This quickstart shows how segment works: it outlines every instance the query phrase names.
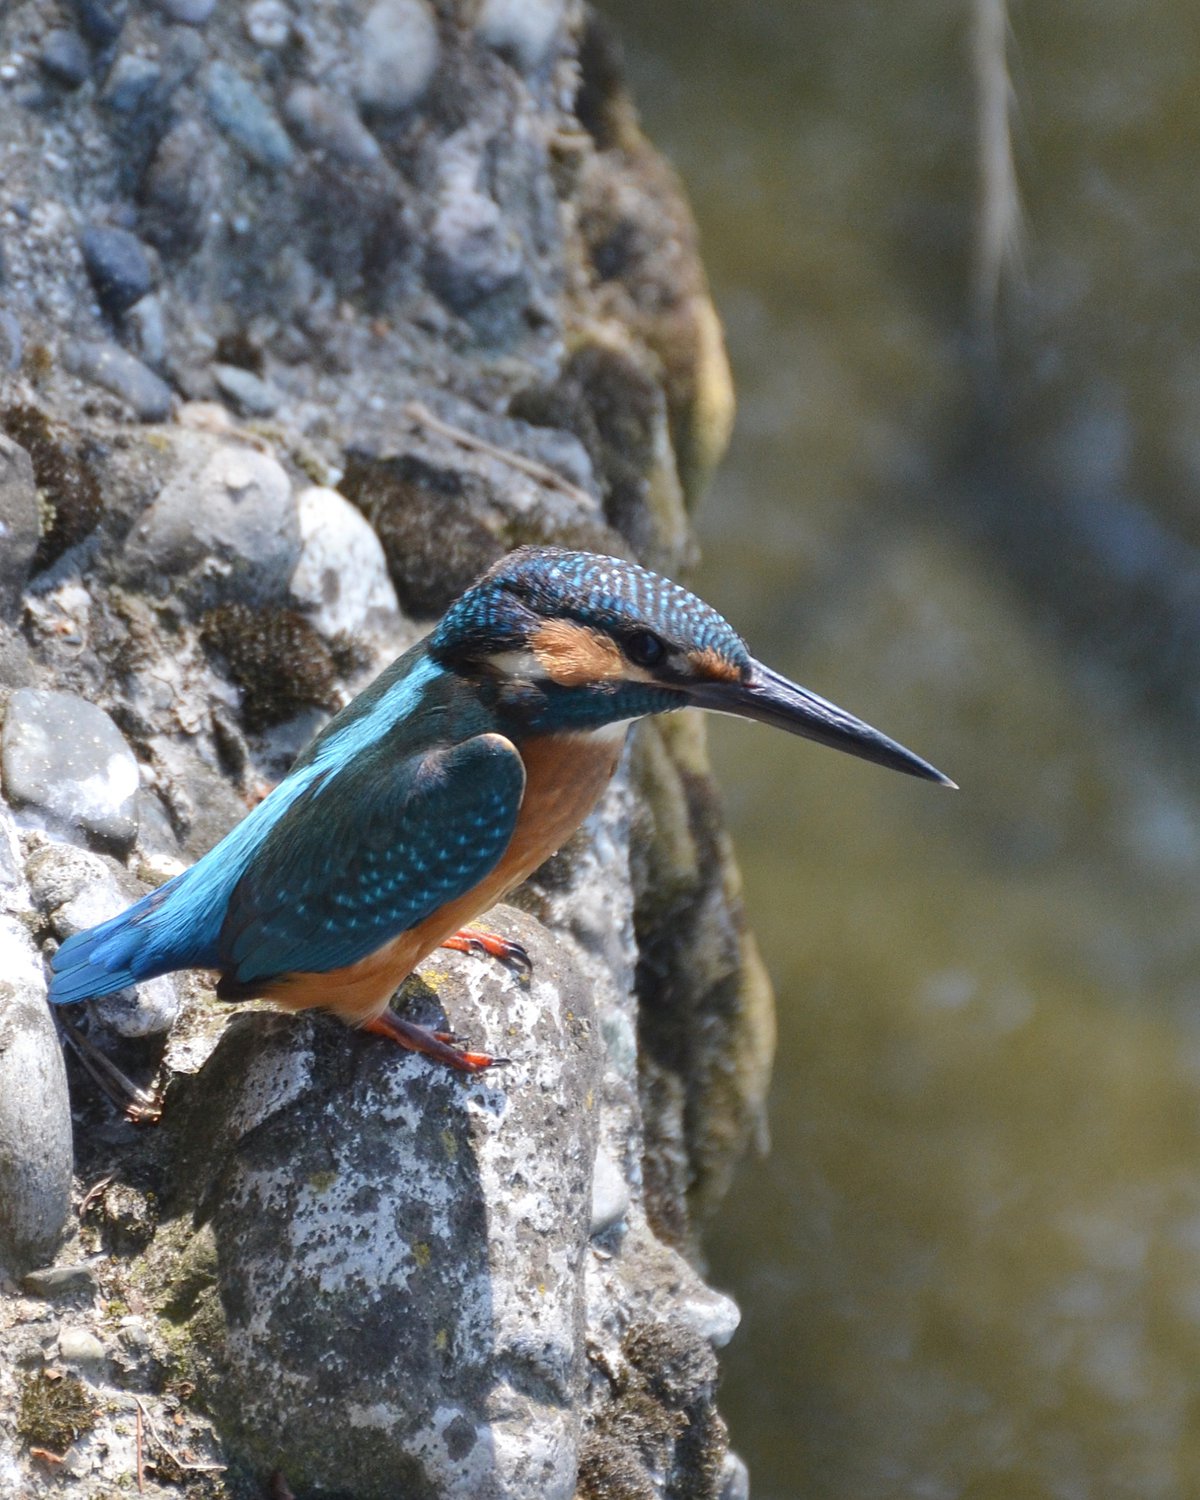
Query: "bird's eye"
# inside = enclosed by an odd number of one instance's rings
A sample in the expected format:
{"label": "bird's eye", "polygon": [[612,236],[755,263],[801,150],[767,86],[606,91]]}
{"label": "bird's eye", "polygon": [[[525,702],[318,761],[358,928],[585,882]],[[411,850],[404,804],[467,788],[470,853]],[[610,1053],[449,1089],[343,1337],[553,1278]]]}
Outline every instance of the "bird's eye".
{"label": "bird's eye", "polygon": [[625,639],[625,654],[634,665],[644,668],[652,668],[660,664],[666,655],[666,648],[662,640],[652,633],[644,630],[634,632]]}

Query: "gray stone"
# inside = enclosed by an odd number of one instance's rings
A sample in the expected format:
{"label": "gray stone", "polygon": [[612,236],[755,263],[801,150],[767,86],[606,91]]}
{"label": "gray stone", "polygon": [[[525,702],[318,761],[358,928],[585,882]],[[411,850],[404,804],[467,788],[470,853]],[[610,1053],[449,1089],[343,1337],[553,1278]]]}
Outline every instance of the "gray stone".
{"label": "gray stone", "polygon": [[21,596],[29,575],[39,541],[39,511],[35,479],[29,454],[9,438],[0,433],[0,615],[13,616],[19,610]]}
{"label": "gray stone", "polygon": [[76,31],[63,28],[55,28],[46,34],[39,56],[40,67],[52,78],[66,88],[73,90],[81,86],[88,78],[91,68],[91,56],[85,43]]}
{"label": "gray stone", "polygon": [[31,651],[25,637],[13,626],[9,626],[0,619],[0,687],[16,688],[32,685],[35,676]]}
{"label": "gray stone", "polygon": [[164,363],[166,355],[166,334],[161,302],[158,296],[152,294],[144,297],[129,309],[124,320],[127,330],[133,335],[140,357],[147,365],[160,366]]}
{"label": "gray stone", "polygon": [[158,0],[158,4],[168,19],[179,24],[194,26],[203,26],[211,17],[216,7],[216,0]]}
{"label": "gray stone", "polygon": [[734,1452],[726,1452],[718,1482],[718,1500],[750,1500],[751,1491],[749,1473],[745,1462]]}
{"label": "gray stone", "polygon": [[136,236],[121,228],[92,224],[85,228],[80,237],[80,245],[86,267],[102,306],[110,314],[118,316],[149,292],[153,283],[153,272],[144,248]]}
{"label": "gray stone", "polygon": [[441,1500],[569,1500],[574,1493],[586,1376],[582,1295],[601,1059],[589,985],[533,919],[501,909],[492,919],[527,945],[535,964],[529,988],[494,966],[454,957],[437,966],[438,997],[472,1043],[504,1049],[515,1061],[504,1071],[468,1080],[375,1038],[352,1036],[328,1020],[250,1015],[234,1022],[187,1096],[171,1104],[163,1120],[182,1152],[177,1175],[203,1197],[214,1237],[226,1374],[210,1394],[236,1430],[233,1447],[264,1466],[286,1451],[293,1487],[351,1493],[359,1500],[393,1500],[401,1494],[437,1494]]}
{"label": "gray stone", "polygon": [[283,169],[292,162],[294,151],[286,132],[273,110],[260,96],[252,84],[224,62],[216,61],[209,66],[205,79],[205,95],[211,117],[224,134],[254,163],[268,169]]}
{"label": "gray stone", "polygon": [[[61,941],[119,914],[132,903],[109,864],[98,855],[71,846],[50,843],[32,853],[26,865],[34,905],[47,916],[52,932]],[[169,1030],[180,1012],[181,996],[174,976],[164,975],[89,1002],[89,1012],[107,1029],[125,1037],[159,1036]]]}
{"label": "gray stone", "polygon": [[164,73],[163,88],[164,100],[169,98],[179,87],[192,80],[209,57],[209,48],[204,39],[191,30],[183,27],[173,27],[168,33],[166,44],[161,53],[161,59]]}
{"label": "gray stone", "polygon": [[[430,229],[425,268],[426,278],[432,290],[456,313],[472,318],[499,298],[514,314],[527,296],[528,282],[520,240],[511,233],[497,202],[481,189],[482,160],[472,140],[464,132],[443,144],[438,169],[437,209]],[[488,321],[503,320],[502,309]]]}
{"label": "gray stone", "polygon": [[14,372],[20,368],[22,362],[24,346],[21,325],[16,316],[6,309],[0,309],[0,370]]}
{"label": "gray stone", "polygon": [[269,383],[253,372],[242,367],[217,363],[213,367],[214,378],[220,390],[240,412],[248,416],[264,418],[273,415],[279,406],[280,398],[279,392]]}
{"label": "gray stone", "polygon": [[308,84],[297,84],[289,92],[283,110],[285,120],[298,139],[309,148],[323,151],[336,160],[351,166],[372,167],[382,158],[379,144],[363,124],[352,106],[328,91]]}
{"label": "gray stone", "polygon": [[431,7],[423,0],[378,0],[368,13],[360,32],[355,91],[359,103],[366,110],[385,116],[396,115],[412,107],[425,92],[437,68],[439,57],[439,41],[436,22]]}
{"label": "gray stone", "polygon": [[35,1270],[23,1277],[21,1283],[22,1290],[31,1296],[48,1299],[79,1293],[94,1293],[98,1287],[97,1266],[103,1263],[103,1256],[92,1261]]}
{"label": "gray stone", "polygon": [[135,757],[111,718],[97,706],[72,693],[21,689],[11,695],[0,741],[0,766],[5,794],[13,804],[31,809],[50,826],[76,828],[119,847],[128,847],[137,835],[136,800],[140,777]]}
{"label": "gray stone", "polygon": [[293,20],[291,12],[283,0],[254,0],[245,13],[244,23],[248,37],[256,46],[270,50],[281,50],[291,38]]}
{"label": "gray stone", "polygon": [[630,1208],[631,1199],[629,1187],[622,1172],[609,1152],[602,1148],[597,1154],[593,1179],[590,1233],[592,1237],[602,1234],[622,1221]]}
{"label": "gray stone", "polygon": [[172,593],[199,608],[227,599],[258,605],[277,600],[285,593],[300,551],[299,521],[288,475],[274,458],[248,447],[197,442],[193,458],[165,485],[128,538],[124,559],[126,576],[154,590],[169,588]]}
{"label": "gray stone", "polygon": [[201,242],[207,229],[209,211],[217,191],[219,176],[213,160],[215,141],[199,122],[187,118],[167,132],[152,156],[142,179],[140,193],[143,209],[139,223],[143,233],[164,252],[177,253],[193,248]]}
{"label": "gray stone", "polygon": [[154,100],[163,78],[160,65],[137,53],[123,53],[115,62],[104,84],[100,97],[103,104],[116,113],[127,115],[135,113]]}
{"label": "gray stone", "polygon": [[117,41],[124,25],[128,9],[128,0],[73,0],[74,8],[81,29],[85,37],[96,47],[107,48]]}
{"label": "gray stone", "polygon": [[4,979],[15,985],[35,989],[40,985],[44,986],[44,970],[41,958],[33,944],[26,920],[9,912],[0,913],[0,957],[3,961],[3,967],[0,971]]}
{"label": "gray stone", "polygon": [[20,1275],[50,1260],[58,1247],[70,1207],[73,1162],[71,1119],[64,1064],[54,1024],[46,1002],[40,960],[26,931],[12,919],[0,917],[0,1026],[0,1262],[11,1274]]}
{"label": "gray stone", "polygon": [[[26,873],[33,902],[37,908],[48,916],[59,912],[78,900],[96,899],[97,904],[89,912],[82,905],[74,922],[54,922],[55,933],[61,939],[114,914],[126,904],[110,862],[94,852],[43,837],[30,852],[26,862]],[[99,898],[88,893],[103,892]]]}
{"label": "gray stone", "polygon": [[183,1004],[178,981],[172,973],[144,981],[138,985],[89,1001],[89,1011],[106,1030],[127,1038],[160,1037],[169,1032],[179,1016]]}
{"label": "gray stone", "polygon": [[714,1348],[721,1348],[728,1344],[740,1324],[741,1316],[740,1310],[733,1299],[703,1284],[699,1284],[692,1295],[682,1299],[678,1310],[680,1319]]}
{"label": "gray stone", "polygon": [[22,860],[16,822],[6,803],[0,800],[0,911],[11,912],[25,908],[28,904],[25,892]]}
{"label": "gray stone", "polygon": [[60,1360],[69,1365],[81,1366],[102,1364],[107,1358],[104,1346],[96,1335],[86,1328],[66,1327],[60,1331],[58,1342],[58,1351]]}
{"label": "gray stone", "polygon": [[130,407],[139,420],[147,422],[163,422],[170,416],[172,401],[171,388],[131,353],[110,342],[73,340],[63,350],[63,364],[69,371],[115,395]]}
{"label": "gray stone", "polygon": [[399,606],[379,538],[360,511],[335,490],[314,486],[303,491],[297,499],[302,544],[299,560],[289,586],[293,597],[303,606],[310,620],[323,635],[355,634],[381,622],[395,620]]}
{"label": "gray stone", "polygon": [[564,7],[563,0],[482,0],[476,18],[476,35],[488,46],[510,58],[523,73],[531,73],[544,61],[562,27]]}
{"label": "gray stone", "polygon": [[144,864],[148,859],[168,858],[177,859],[179,851],[178,839],[167,810],[160,796],[144,786],[138,794],[138,818],[139,822],[138,849]]}

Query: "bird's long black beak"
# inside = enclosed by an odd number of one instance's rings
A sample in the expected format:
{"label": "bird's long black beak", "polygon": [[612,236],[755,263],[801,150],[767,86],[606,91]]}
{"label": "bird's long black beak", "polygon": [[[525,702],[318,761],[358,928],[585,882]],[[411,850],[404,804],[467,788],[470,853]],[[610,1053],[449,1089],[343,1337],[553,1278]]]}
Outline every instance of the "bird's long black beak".
{"label": "bird's long black beak", "polygon": [[892,769],[953,788],[957,785],[926,761],[862,721],[815,694],[753,660],[748,677],[736,682],[714,680],[703,683],[688,683],[688,701],[703,708],[762,722]]}

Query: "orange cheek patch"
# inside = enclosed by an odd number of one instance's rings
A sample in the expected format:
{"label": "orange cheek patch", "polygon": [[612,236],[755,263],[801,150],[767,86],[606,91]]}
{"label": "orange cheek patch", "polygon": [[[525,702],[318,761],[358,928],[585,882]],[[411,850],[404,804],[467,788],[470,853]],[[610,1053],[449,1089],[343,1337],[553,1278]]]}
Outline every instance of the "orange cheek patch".
{"label": "orange cheek patch", "polygon": [[606,636],[570,621],[558,619],[545,622],[533,638],[532,649],[546,674],[557,684],[570,687],[619,678],[623,671],[623,660],[616,644]]}
{"label": "orange cheek patch", "polygon": [[697,675],[707,679],[734,683],[742,681],[742,671],[734,664],[725,659],[711,647],[707,647],[700,651],[689,653],[689,661]]}

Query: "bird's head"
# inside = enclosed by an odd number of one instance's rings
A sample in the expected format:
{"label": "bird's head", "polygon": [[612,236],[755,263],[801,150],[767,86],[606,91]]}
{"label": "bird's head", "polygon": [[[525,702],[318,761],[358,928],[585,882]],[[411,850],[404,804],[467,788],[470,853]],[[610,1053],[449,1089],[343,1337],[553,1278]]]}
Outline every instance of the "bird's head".
{"label": "bird's head", "polygon": [[638,565],[607,556],[549,548],[524,547],[501,559],[450,607],[429,639],[429,651],[438,663],[496,686],[503,700],[537,732],[584,730],[690,705],[760,721],[909,774],[953,785],[929,764],[863,722],[755,661],[741,638],[720,614],[684,588]]}

